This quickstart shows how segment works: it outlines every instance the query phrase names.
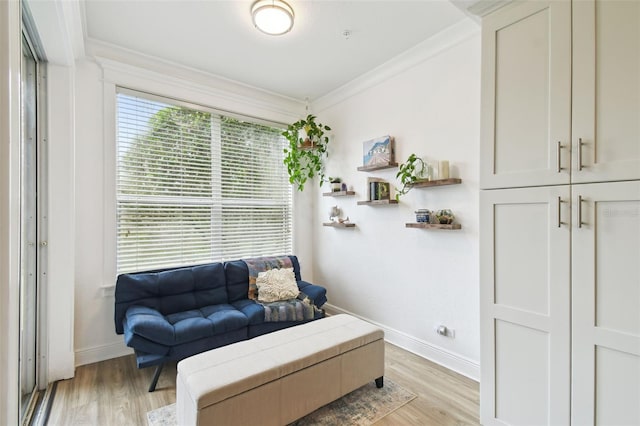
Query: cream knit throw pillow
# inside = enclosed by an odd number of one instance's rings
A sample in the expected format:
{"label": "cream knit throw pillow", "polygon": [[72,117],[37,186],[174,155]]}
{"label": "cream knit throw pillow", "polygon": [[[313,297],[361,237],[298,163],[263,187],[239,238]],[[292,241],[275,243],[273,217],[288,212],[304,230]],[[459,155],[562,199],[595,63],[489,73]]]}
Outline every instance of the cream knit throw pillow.
{"label": "cream knit throw pillow", "polygon": [[259,273],[256,282],[258,289],[258,302],[267,303],[285,300],[294,299],[298,296],[299,291],[293,270],[293,268],[283,268],[281,269],[274,269]]}

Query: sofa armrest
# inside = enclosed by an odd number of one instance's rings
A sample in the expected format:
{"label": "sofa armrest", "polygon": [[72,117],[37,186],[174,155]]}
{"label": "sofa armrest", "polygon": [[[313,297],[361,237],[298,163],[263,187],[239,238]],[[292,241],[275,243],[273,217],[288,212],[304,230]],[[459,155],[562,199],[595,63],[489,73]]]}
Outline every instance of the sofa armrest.
{"label": "sofa armrest", "polygon": [[301,280],[297,282],[299,288],[301,292],[305,293],[314,303],[319,309],[323,304],[327,302],[326,293],[326,288],[313,284]]}
{"label": "sofa armrest", "polygon": [[175,332],[174,328],[158,310],[144,306],[135,305],[129,307],[126,312],[126,326],[130,332],[155,342],[159,342],[166,344],[175,339]]}

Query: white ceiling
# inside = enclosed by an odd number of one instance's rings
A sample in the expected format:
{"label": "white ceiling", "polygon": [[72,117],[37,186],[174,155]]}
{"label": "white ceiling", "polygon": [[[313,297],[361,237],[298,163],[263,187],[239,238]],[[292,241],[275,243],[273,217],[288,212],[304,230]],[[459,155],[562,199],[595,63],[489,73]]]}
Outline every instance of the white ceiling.
{"label": "white ceiling", "polygon": [[[251,0],[84,0],[85,37],[89,40],[96,40],[186,66],[299,100],[307,98],[311,101],[336,89],[359,76],[386,62],[444,29],[468,17],[457,7],[447,0],[376,1],[288,0],[296,15],[293,31],[281,36],[268,36],[254,29],[250,15]],[[345,29],[351,32],[350,38],[342,35]]]}

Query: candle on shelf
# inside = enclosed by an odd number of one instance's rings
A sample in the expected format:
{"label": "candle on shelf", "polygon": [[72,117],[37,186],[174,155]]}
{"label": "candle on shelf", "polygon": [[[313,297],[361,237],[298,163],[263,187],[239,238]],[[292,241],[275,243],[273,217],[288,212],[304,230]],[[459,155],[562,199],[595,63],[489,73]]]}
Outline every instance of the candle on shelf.
{"label": "candle on shelf", "polygon": [[449,177],[449,161],[445,160],[443,160],[439,162],[438,174],[438,178],[441,179],[448,179]]}

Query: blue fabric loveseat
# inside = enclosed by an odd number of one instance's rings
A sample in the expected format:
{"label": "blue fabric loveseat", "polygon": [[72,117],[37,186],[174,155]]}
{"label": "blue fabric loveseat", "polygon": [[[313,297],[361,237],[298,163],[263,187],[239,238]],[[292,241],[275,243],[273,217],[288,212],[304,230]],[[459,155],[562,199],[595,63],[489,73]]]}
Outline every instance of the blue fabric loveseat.
{"label": "blue fabric loveseat", "polygon": [[[314,311],[313,318],[302,321],[265,322],[265,310],[262,305],[248,298],[249,288],[249,268],[243,259],[187,267],[122,274],[117,279],[115,294],[115,329],[117,334],[123,334],[126,345],[134,349],[138,368],[157,366],[149,389],[150,393],[154,390],[164,363],[170,360],[180,360],[198,353],[323,317],[325,312],[320,309]],[[319,308],[326,302],[326,289],[302,280],[297,256],[286,256],[290,259],[299,289]]]}

